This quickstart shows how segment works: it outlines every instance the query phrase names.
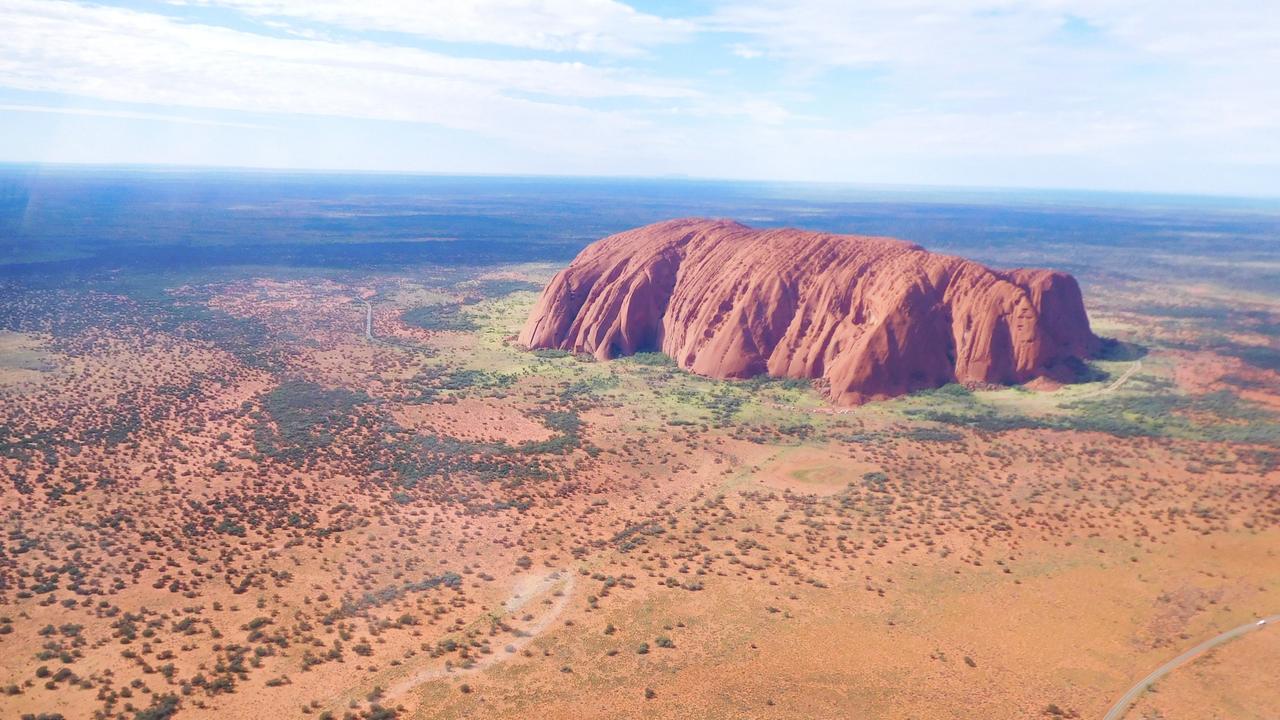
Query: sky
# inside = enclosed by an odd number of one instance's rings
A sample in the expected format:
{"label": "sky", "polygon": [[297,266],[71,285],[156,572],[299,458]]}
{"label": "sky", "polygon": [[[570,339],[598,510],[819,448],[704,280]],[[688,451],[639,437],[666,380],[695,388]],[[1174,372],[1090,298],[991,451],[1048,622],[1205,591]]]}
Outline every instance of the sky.
{"label": "sky", "polygon": [[156,164],[408,172],[693,177],[899,185],[1066,188],[1280,196],[1280,11],[1272,0],[664,0],[625,2],[616,0],[0,0],[0,162]]}

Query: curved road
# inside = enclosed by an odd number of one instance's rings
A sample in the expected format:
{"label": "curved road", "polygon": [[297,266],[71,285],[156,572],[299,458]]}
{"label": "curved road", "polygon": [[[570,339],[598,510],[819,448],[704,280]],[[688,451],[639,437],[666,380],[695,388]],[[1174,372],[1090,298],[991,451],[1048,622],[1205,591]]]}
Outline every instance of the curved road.
{"label": "curved road", "polygon": [[1134,373],[1142,367],[1142,360],[1136,360],[1123,374],[1103,390],[1106,392],[1113,392],[1122,386],[1132,377]]}
{"label": "curved road", "polygon": [[1136,360],[1117,378],[1112,382],[1106,386],[1077,396],[1070,399],[1073,401],[1091,398],[1112,393],[1122,387],[1142,366],[1142,360]]}
{"label": "curved road", "polygon": [[1112,707],[1102,720],[1119,720],[1124,717],[1131,704],[1135,701],[1152,685],[1177,668],[1191,661],[1204,652],[1253,631],[1267,627],[1280,622],[1280,614],[1261,619],[1266,623],[1259,626],[1259,620],[1254,620],[1207,640],[1184,652],[1158,668],[1134,686]]}
{"label": "curved road", "polygon": [[357,301],[364,304],[366,312],[364,327],[364,335],[368,341],[392,347],[413,351],[418,351],[424,348],[415,344],[394,339],[389,340],[381,337],[375,337],[372,331],[372,323],[373,317],[372,310],[372,306],[369,300],[361,298]]}

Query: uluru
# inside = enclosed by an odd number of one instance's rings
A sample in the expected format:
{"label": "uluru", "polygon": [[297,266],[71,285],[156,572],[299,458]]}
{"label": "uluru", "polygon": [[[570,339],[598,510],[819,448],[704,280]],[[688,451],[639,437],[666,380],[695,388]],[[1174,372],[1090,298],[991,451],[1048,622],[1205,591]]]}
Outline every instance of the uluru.
{"label": "uluru", "polygon": [[960,257],[930,252],[918,245],[898,239],[781,229],[754,229],[730,220],[680,219],[653,224],[607,237],[589,245],[545,287],[518,339],[527,348],[556,348],[609,359],[645,351],[661,351],[687,371],[715,378],[779,377],[821,379],[834,404],[852,405],[952,383],[1013,384],[1042,378],[1069,382],[1101,344],[1091,330],[1078,283],[1068,273],[1037,269],[996,270]]}

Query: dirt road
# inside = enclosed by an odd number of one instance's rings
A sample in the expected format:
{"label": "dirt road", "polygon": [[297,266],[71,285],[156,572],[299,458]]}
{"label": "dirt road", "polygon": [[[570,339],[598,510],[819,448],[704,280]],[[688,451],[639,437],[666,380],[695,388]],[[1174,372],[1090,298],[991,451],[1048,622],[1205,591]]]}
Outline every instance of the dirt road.
{"label": "dirt road", "polygon": [[[422,684],[446,677],[459,677],[480,672],[499,663],[516,654],[549,628],[558,618],[571,598],[575,582],[574,573],[566,569],[552,572],[542,577],[528,576],[517,582],[512,595],[503,605],[502,612],[493,614],[494,619],[505,618],[508,624],[520,631],[519,636],[491,655],[483,656],[468,668],[457,668],[432,667],[422,669],[410,675],[389,688],[385,695],[389,699],[398,699]],[[516,612],[522,610],[536,600],[550,597],[551,605],[540,613],[532,613],[536,616],[526,625],[513,619]]]}
{"label": "dirt road", "polygon": [[[1135,685],[1112,707],[1102,720],[1119,720],[1123,718],[1132,703],[1154,684],[1172,671],[1196,658],[1203,653],[1250,632],[1263,629],[1280,622],[1280,615],[1274,615],[1260,620],[1255,620],[1222,633],[1191,648],[1158,668]],[[1268,668],[1258,668],[1259,672],[1267,673],[1273,670]]]}

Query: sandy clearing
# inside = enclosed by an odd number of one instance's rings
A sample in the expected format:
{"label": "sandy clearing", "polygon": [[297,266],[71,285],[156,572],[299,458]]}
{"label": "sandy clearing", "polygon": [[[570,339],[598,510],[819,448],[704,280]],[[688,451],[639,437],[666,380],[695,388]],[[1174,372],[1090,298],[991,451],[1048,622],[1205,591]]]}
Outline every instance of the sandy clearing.
{"label": "sandy clearing", "polygon": [[397,425],[417,432],[448,436],[464,440],[487,442],[507,442],[513,444],[529,441],[540,441],[552,438],[554,433],[539,421],[521,413],[517,408],[496,403],[491,400],[466,398],[455,401],[408,405],[393,412],[393,416]]}

